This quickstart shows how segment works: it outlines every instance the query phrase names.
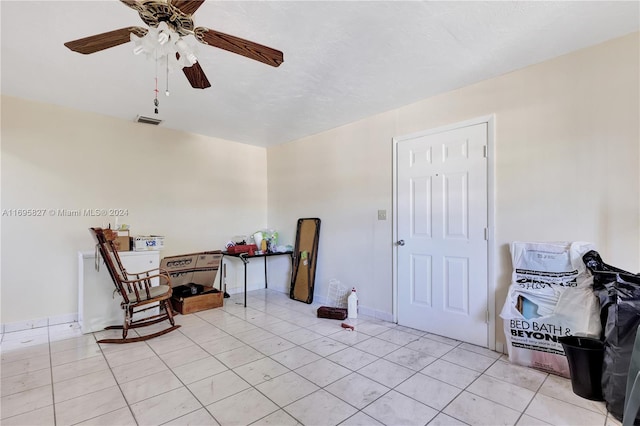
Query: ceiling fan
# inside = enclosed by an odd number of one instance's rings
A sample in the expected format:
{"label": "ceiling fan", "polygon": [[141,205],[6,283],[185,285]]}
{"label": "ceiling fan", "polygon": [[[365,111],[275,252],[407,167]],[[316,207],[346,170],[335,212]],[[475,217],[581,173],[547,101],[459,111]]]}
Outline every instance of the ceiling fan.
{"label": "ceiling fan", "polygon": [[[163,23],[180,36],[193,35],[202,44],[220,48],[272,66],[277,67],[283,62],[283,53],[279,51],[266,46],[204,27],[194,27],[192,16],[205,0],[119,0],[124,4],[138,12],[142,21],[150,27],[158,28],[159,24]],[[129,42],[132,34],[138,37],[144,37],[150,31],[146,28],[134,26],[119,29],[63,43],[71,50],[84,54],[90,54]],[[185,75],[192,87],[204,89],[211,86],[199,63],[195,61],[193,65],[182,68]]]}

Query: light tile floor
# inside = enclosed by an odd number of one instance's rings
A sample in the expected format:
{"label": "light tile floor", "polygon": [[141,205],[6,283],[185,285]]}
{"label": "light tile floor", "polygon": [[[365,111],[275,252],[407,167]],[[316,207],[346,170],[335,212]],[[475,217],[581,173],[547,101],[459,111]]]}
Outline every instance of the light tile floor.
{"label": "light tile floor", "polygon": [[183,327],[157,339],[125,345],[97,344],[95,340],[113,332],[82,335],[76,323],[3,334],[1,349],[1,390],[0,421],[1,425],[245,425],[515,425],[581,425],[620,426],[620,422],[608,415],[603,403],[586,400],[573,394],[569,380],[510,364],[505,356],[483,348],[365,317],[352,321],[357,331],[341,329],[340,321],[316,318],[317,306],[291,300],[284,294],[269,290],[249,292],[247,309],[241,305],[242,294],[226,299],[224,307],[175,318]]}

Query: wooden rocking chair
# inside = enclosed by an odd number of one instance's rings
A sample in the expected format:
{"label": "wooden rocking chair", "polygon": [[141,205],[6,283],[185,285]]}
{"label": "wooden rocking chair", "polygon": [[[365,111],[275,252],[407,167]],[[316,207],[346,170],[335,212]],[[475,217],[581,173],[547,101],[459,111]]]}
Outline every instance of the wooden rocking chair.
{"label": "wooden rocking chair", "polygon": [[[108,326],[104,330],[117,329],[122,329],[122,338],[102,339],[97,343],[127,343],[143,341],[168,333],[180,327],[180,325],[175,325],[171,303],[172,289],[169,275],[162,269],[154,269],[137,273],[131,273],[125,270],[114,244],[115,232],[109,229],[95,228],[89,228],[96,242],[97,246],[116,288],[122,299],[121,306],[124,311],[124,322],[122,326]],[[132,328],[138,328],[158,323],[168,319],[172,327],[147,335],[127,338],[128,330]],[[132,315],[151,309],[158,309],[158,303],[161,313],[147,317],[134,320]],[[152,286],[152,279],[160,279],[160,285]]]}

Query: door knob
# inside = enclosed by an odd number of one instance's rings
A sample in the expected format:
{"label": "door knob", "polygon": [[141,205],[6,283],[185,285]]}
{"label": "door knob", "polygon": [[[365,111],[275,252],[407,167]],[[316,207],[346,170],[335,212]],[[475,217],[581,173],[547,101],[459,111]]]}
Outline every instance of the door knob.
{"label": "door knob", "polygon": [[405,245],[405,241],[403,240],[398,240],[396,244],[399,246],[403,246]]}

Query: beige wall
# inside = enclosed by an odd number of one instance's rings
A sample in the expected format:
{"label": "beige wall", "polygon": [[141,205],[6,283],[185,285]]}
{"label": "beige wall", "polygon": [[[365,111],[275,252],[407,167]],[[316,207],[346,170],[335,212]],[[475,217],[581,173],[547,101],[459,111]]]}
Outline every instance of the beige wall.
{"label": "beige wall", "polygon": [[266,225],[266,150],[262,148],[165,129],[3,96],[2,101],[2,209],[37,208],[46,210],[44,217],[2,217],[1,323],[8,323],[75,313],[78,309],[77,290],[77,250],[92,250],[93,244],[88,228],[113,222],[115,217],[62,217],[49,215],[48,209],[128,208],[128,215],[119,221],[131,225],[133,235],[157,234],[166,236],[164,255],[219,249],[234,235],[243,234]]}
{"label": "beige wall", "polygon": [[[392,310],[392,220],[377,221],[377,209],[392,211],[392,138],[495,113],[495,207],[496,311],[502,307],[511,270],[508,243],[515,240],[549,241],[558,240],[594,242],[606,262],[631,271],[640,271],[640,236],[639,33],[615,40],[490,80],[447,93],[314,136],[268,149],[268,209],[270,226],[286,229],[299,217],[316,216],[323,219],[315,295],[326,296],[329,278],[337,278],[347,285],[358,285],[360,304],[382,317],[390,317]],[[496,320],[497,341],[503,341],[502,321]]]}
{"label": "beige wall", "polygon": [[[514,240],[585,240],[594,242],[608,263],[633,271],[640,271],[639,41],[638,33],[610,42],[294,142],[264,149],[2,96],[2,208],[128,208],[129,216],[121,220],[131,224],[135,234],[159,233],[167,236],[165,255],[220,248],[231,236],[250,233],[267,225],[280,231],[282,243],[293,243],[298,217],[321,217],[322,224],[315,296],[326,297],[329,278],[358,286],[361,306],[386,319],[392,313],[392,138],[491,114],[496,116],[495,165],[495,223],[497,310],[501,308],[509,281],[510,265],[507,244]],[[1,323],[7,323],[77,312],[77,251],[92,249],[87,227],[100,225],[114,218],[48,217],[37,218],[2,217]],[[270,287],[286,291],[288,262],[278,257],[270,271]],[[230,286],[241,285],[241,274],[233,268],[227,275]],[[259,287],[260,263],[250,275],[250,289]],[[378,209],[387,209],[388,221],[377,221]],[[498,340],[502,339],[501,322],[496,322]],[[110,176],[103,170],[108,162],[114,171]]]}

